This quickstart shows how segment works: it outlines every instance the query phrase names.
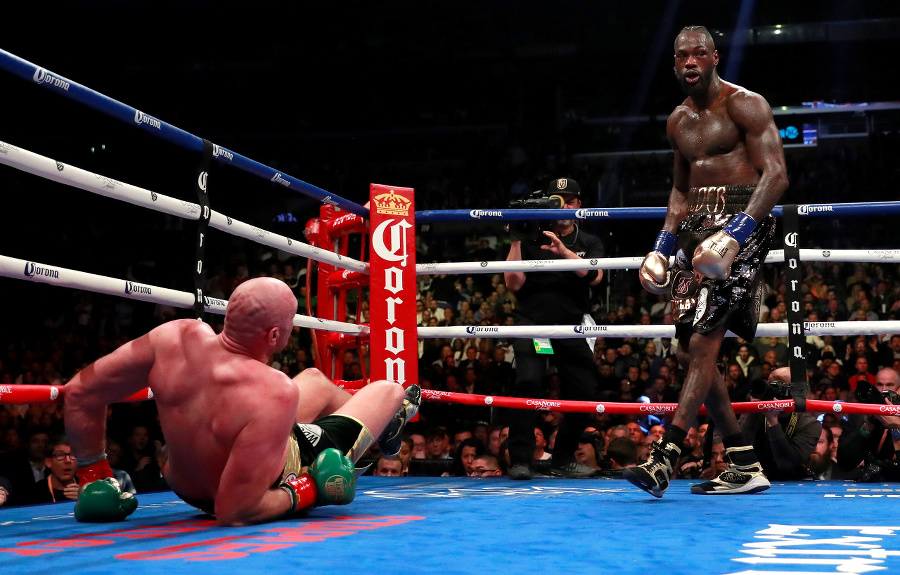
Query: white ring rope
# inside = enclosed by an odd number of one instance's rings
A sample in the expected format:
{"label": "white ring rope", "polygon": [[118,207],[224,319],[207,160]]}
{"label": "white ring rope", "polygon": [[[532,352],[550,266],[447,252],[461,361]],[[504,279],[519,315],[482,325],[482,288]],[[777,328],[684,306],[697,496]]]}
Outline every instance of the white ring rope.
{"label": "white ring rope", "polygon": [[[5,143],[0,141],[0,163],[47,179],[135,205],[190,220],[200,220],[201,208],[199,204],[180,200],[87,171]],[[211,210],[209,225],[215,229],[299,256],[330,264],[337,267],[367,274],[369,269],[366,263],[344,256],[253,226]]]}
{"label": "white ring rope", "polygon": [[[417,328],[418,337],[423,339],[487,337],[500,338],[535,338],[540,337],[566,339],[609,337],[675,338],[675,325],[640,325],[636,326],[606,325],[532,325],[530,326],[451,326],[443,327],[427,326]],[[900,321],[845,321],[841,322],[804,322],[805,335],[863,335],[900,333]],[[758,324],[756,337],[788,337],[788,323]],[[726,337],[738,337],[729,330]]]}
{"label": "white ring rope", "polygon": [[[561,259],[541,260],[434,263],[416,264],[416,275],[443,273],[451,274],[474,273],[489,273],[543,271],[570,271],[600,269],[636,269],[640,267],[644,256],[627,257],[580,259]],[[876,263],[885,261],[900,262],[900,250],[841,250],[799,249],[801,262],[856,262]],[[784,263],[784,250],[779,249],[770,251],[766,259],[766,263]]]}
{"label": "white ring rope", "polygon": [[[179,308],[192,308],[194,304],[194,295],[186,292],[78,271],[0,255],[0,275],[14,279],[22,279],[64,287],[89,290],[94,292],[148,302],[169,305]],[[359,335],[368,334],[368,327],[359,325],[321,319],[297,314],[292,322],[296,326]],[[208,312],[224,314],[227,306],[227,300],[204,297],[204,307]]]}

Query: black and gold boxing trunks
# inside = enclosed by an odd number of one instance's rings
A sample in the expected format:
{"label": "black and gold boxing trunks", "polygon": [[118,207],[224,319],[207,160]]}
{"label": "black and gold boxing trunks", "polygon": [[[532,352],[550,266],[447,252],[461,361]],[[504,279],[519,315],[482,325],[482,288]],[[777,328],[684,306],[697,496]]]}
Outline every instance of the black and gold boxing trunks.
{"label": "black and gold boxing trunks", "polygon": [[[313,462],[319,453],[328,448],[335,448],[355,461],[375,442],[372,434],[364,424],[352,416],[341,414],[335,414],[321,417],[312,423],[294,424],[288,446],[288,452],[283,470],[270,487],[278,487],[281,483],[295,479]],[[190,505],[214,517],[215,504],[213,500],[203,500],[186,497],[176,492],[177,496]]]}
{"label": "black and gold boxing trunks", "polygon": [[749,342],[753,341],[759,317],[763,280],[759,271],[766,258],[775,234],[775,218],[770,215],[760,222],[742,247],[735,259],[728,277],[721,280],[706,278],[698,279],[694,274],[691,262],[694,251],[703,240],[722,229],[733,216],[745,208],[754,190],[755,185],[737,186],[716,186],[691,188],[688,195],[689,214],[678,228],[679,249],[676,253],[672,286],[672,310],[676,327],[676,337],[688,342],[691,333],[707,333],[723,325],[735,334]]}

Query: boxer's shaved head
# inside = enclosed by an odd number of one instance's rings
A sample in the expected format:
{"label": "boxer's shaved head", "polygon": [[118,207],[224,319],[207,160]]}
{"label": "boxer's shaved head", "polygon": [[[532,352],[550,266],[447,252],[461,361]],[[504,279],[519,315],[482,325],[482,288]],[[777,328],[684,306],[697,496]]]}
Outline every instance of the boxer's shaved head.
{"label": "boxer's shaved head", "polygon": [[224,330],[226,337],[238,344],[247,347],[253,347],[264,341],[272,328],[279,328],[279,348],[283,349],[286,344],[292,330],[292,321],[297,309],[297,300],[287,285],[282,280],[268,278],[254,278],[240,284],[234,291],[227,305]]}

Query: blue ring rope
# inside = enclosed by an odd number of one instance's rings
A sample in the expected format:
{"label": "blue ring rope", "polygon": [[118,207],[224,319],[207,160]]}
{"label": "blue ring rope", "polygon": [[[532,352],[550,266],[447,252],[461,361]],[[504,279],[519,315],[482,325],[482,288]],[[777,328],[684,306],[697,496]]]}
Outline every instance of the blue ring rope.
{"label": "blue ring rope", "polygon": [[[203,152],[203,139],[111,98],[0,49],[0,68],[23,79],[40,85],[70,99],[114,118],[124,123],[134,125],[153,135],[187,150],[198,153]],[[243,171],[304,194],[352,213],[368,218],[368,209],[361,205],[336,195],[222,147],[214,145],[213,158],[220,163],[232,165]]]}
{"label": "blue ring rope", "polygon": [[[187,132],[16,56],[0,48],[0,68],[25,80],[37,83],[73,100],[128,124],[135,124],[146,132],[193,152],[202,153],[204,140]],[[482,220],[507,222],[512,221],[572,219],[649,219],[665,217],[666,207],[639,207],[637,208],[563,209],[430,210],[416,212],[416,222],[424,223]],[[239,169],[358,215],[368,218],[368,208],[336,195],[215,144],[213,158],[220,163],[230,164]],[[872,202],[868,203],[812,204],[798,206],[799,216],[814,217],[886,215],[900,214],[900,202]],[[782,216],[782,206],[776,206],[772,212],[777,218]]]}
{"label": "blue ring rope", "polygon": [[[426,223],[482,220],[500,222],[534,220],[580,219],[585,220],[640,219],[665,218],[667,207],[637,207],[633,208],[544,209],[503,209],[481,210],[429,210],[416,212],[416,223]],[[805,204],[797,206],[800,217],[872,216],[900,215],[900,201],[886,202],[843,203],[831,204]],[[772,214],[777,217],[783,217],[782,206],[774,206]]]}

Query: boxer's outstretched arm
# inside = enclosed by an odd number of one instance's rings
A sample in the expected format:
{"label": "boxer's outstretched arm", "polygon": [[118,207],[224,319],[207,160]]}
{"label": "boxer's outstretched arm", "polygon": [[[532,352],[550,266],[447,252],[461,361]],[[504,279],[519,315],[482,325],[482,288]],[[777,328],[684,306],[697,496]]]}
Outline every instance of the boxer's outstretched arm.
{"label": "boxer's outstretched arm", "polygon": [[149,374],[155,360],[155,351],[151,332],[124,345],[115,351],[82,369],[63,387],[65,403],[64,408],[66,433],[76,456],[83,459],[101,455],[105,452],[106,409],[109,404],[122,400],[147,387]]}

